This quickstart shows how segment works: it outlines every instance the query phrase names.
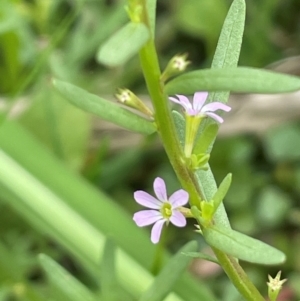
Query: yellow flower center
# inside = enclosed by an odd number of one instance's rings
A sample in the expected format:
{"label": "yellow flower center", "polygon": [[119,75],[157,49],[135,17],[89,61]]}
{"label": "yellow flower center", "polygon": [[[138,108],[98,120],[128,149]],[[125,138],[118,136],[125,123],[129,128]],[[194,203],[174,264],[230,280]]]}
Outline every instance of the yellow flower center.
{"label": "yellow flower center", "polygon": [[160,211],[162,215],[165,219],[169,219],[172,215],[172,205],[170,203],[166,202],[165,204],[164,202],[160,210]]}

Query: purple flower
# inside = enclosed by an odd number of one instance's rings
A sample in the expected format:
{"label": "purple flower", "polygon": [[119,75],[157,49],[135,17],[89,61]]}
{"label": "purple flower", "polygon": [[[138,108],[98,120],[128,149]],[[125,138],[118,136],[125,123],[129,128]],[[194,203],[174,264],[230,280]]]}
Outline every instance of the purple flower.
{"label": "purple flower", "polygon": [[138,226],[142,227],[154,224],[152,228],[151,235],[151,240],[155,245],[159,241],[162,229],[164,223],[171,223],[178,227],[184,227],[186,224],[186,220],[183,214],[178,210],[181,206],[185,205],[188,201],[189,196],[187,192],[181,189],[175,192],[168,198],[167,195],[166,186],[164,180],[158,177],[154,181],[153,185],[156,198],[144,191],[137,191],[134,193],[134,197],[137,203],[141,205],[151,209],[152,210],[143,210],[138,212],[134,214],[133,219]]}
{"label": "purple flower", "polygon": [[170,100],[181,105],[185,110],[187,115],[194,116],[208,116],[212,118],[216,121],[222,124],[224,120],[220,116],[215,113],[213,113],[217,110],[222,110],[228,112],[232,109],[228,106],[220,102],[214,102],[204,105],[208,95],[208,92],[196,92],[194,95],[193,100],[193,104],[191,104],[191,103],[187,97],[183,95],[175,95],[179,98],[169,97]]}

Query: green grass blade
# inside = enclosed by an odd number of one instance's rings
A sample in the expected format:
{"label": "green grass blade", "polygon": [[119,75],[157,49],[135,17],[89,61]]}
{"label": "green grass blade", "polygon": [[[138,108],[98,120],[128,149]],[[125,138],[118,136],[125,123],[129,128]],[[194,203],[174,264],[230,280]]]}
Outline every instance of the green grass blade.
{"label": "green grass blade", "polygon": [[106,301],[116,301],[120,299],[120,296],[118,296],[119,291],[115,272],[116,256],[116,247],[114,243],[111,239],[107,238],[106,241],[103,254],[103,258],[102,260],[100,277],[101,293],[102,299]]}
{"label": "green grass blade", "polygon": [[[15,161],[0,149],[0,161],[2,168],[0,171],[0,183],[13,194],[16,198],[9,198],[10,205],[14,208],[38,229],[42,230],[50,235],[66,248],[92,271],[96,269],[103,250],[105,238],[103,234],[100,232],[81,216],[60,199],[54,192],[50,190]],[[132,258],[126,254],[123,250],[119,249],[117,255],[117,274],[121,284],[135,296],[140,295],[153,280],[152,276]],[[182,299],[173,294],[171,294],[169,301],[177,301]],[[132,272],[128,273],[129,269]]]}
{"label": "green grass blade", "polygon": [[197,249],[197,243],[194,241],[188,243],[184,246],[171,258],[167,264],[155,279],[150,287],[142,296],[138,301],[159,301],[164,300],[169,293],[180,276],[187,267],[191,259],[190,257],[186,256],[181,253],[191,252],[195,252]]}
{"label": "green grass blade", "polygon": [[56,289],[68,300],[73,301],[96,301],[96,297],[81,283],[62,267],[49,257],[44,254],[39,254],[39,261],[48,278],[50,282],[54,287]]}
{"label": "green grass blade", "polygon": [[[132,216],[128,215],[106,195],[88,183],[78,175],[72,172],[43,148],[30,134],[14,122],[5,122],[0,129],[0,148],[7,155],[0,160],[3,174],[0,178],[1,188],[4,180],[9,182],[9,189],[0,189],[0,195],[22,216],[35,226],[38,231],[46,232],[91,270],[95,270],[101,257],[104,243],[104,233],[112,238],[120,248],[116,255],[117,260],[116,269],[117,276],[120,284],[134,295],[139,296],[150,284],[153,279],[147,271],[151,266],[152,260],[155,254],[155,246],[151,243],[147,232],[137,227],[132,220]],[[184,300],[197,301],[199,296],[205,300],[212,301],[214,299],[209,291],[202,283],[196,282],[189,275],[184,274],[174,289]],[[43,187],[56,196],[55,200],[49,198],[38,192],[31,181],[32,177]],[[74,224],[80,232],[82,227],[92,229],[81,233],[83,241],[79,241],[74,233],[68,236],[68,232],[74,232]],[[13,166],[17,166],[23,170],[21,174],[7,166],[8,161],[4,160],[7,156],[14,161]],[[29,196],[20,190],[15,181],[25,181],[21,184],[32,191]],[[47,208],[43,206],[44,201],[56,211],[51,217],[48,213]],[[59,227],[53,217],[58,216],[60,223]],[[138,241],[140,248],[135,248]],[[99,276],[98,267],[95,275]],[[166,252],[163,258],[168,258]],[[68,209],[64,213],[64,208]]]}

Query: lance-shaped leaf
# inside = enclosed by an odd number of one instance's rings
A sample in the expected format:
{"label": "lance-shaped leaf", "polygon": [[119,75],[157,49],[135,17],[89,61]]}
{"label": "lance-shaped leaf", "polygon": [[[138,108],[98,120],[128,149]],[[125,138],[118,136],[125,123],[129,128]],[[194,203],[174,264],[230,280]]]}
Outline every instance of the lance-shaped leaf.
{"label": "lance-shaped leaf", "polygon": [[194,258],[202,259],[213,262],[217,264],[219,264],[218,260],[216,258],[204,253],[200,252],[186,252],[182,253],[183,255]]}
{"label": "lance-shaped leaf", "polygon": [[227,228],[215,226],[214,227],[210,227],[203,230],[203,234],[205,239],[209,245],[214,247],[224,252],[237,258],[245,261],[259,264],[272,265],[280,264],[284,262],[286,258],[284,253],[267,244],[236,231]]}
{"label": "lance-shaped leaf", "polygon": [[182,147],[184,147],[185,139],[185,120],[183,116],[179,113],[176,111],[172,111],[172,115],[174,120],[175,125],[179,140],[180,143]]}
{"label": "lance-shaped leaf", "polygon": [[226,195],[231,184],[232,178],[232,174],[227,174],[227,175],[223,180],[215,194],[214,193],[213,199],[214,209],[214,213],[222,202]]}
{"label": "lance-shaped leaf", "polygon": [[165,299],[165,298],[172,289],[174,285],[179,278],[187,267],[189,263],[191,258],[184,255],[183,253],[191,252],[195,252],[197,249],[197,243],[194,241],[188,243],[184,246],[171,258],[167,264],[155,279],[150,287],[142,296],[138,301],[160,301]]}
{"label": "lance-shaped leaf", "polygon": [[95,296],[81,283],[62,267],[49,257],[43,254],[39,254],[39,260],[50,282],[54,287],[60,293],[62,297],[66,298],[67,300],[80,301],[84,300],[87,301],[96,301]]}
{"label": "lance-shaped leaf", "polygon": [[218,42],[211,67],[216,68],[233,67],[237,66],[238,61],[241,47],[245,21],[245,15],[246,9],[244,0],[234,0],[229,10],[223,25]]}
{"label": "lance-shaped leaf", "polygon": [[214,141],[218,131],[219,126],[215,123],[212,123],[207,126],[204,129],[200,134],[200,136],[196,141],[196,143],[194,147],[193,153],[196,154],[204,153],[208,153],[213,142]]}
{"label": "lance-shaped leaf", "polygon": [[300,89],[300,78],[261,69],[242,67],[232,68],[212,69],[206,69],[189,72],[179,76],[169,82],[166,86],[166,92],[169,94],[181,94],[190,95],[198,91],[228,91],[250,93],[280,93],[296,91]]}
{"label": "lance-shaped leaf", "polygon": [[76,106],[86,111],[97,115],[106,120],[132,131],[137,132],[144,134],[150,134],[155,132],[155,128],[153,123],[121,107],[115,103],[99,97],[73,85],[68,83],[57,80],[53,80],[54,87],[71,103]]}
{"label": "lance-shaped leaf", "polygon": [[[217,46],[212,63],[211,68],[217,68],[236,67],[238,63],[241,48],[244,29],[245,21],[246,9],[245,0],[234,0],[229,10],[223,25],[218,42]],[[209,94],[209,101],[219,101],[227,103],[229,95],[229,91],[225,91],[221,92],[213,92]]]}
{"label": "lance-shaped leaf", "polygon": [[[246,10],[245,5],[245,0],[234,0],[229,10],[223,25],[218,42],[216,51],[215,52],[211,67],[212,69],[221,68],[236,67],[238,63],[241,47],[244,28]],[[209,168],[207,171],[199,170],[195,173],[198,179],[198,184],[205,197],[206,200],[210,200],[213,195],[217,190],[217,188],[213,174]],[[223,204],[221,203],[214,215],[216,224],[225,227],[230,228],[230,224]],[[220,92],[213,92],[209,93],[208,102],[219,101],[225,103],[227,103],[229,96],[229,91],[222,91]]]}
{"label": "lance-shaped leaf", "polygon": [[148,40],[150,36],[148,28],[142,23],[136,23],[130,22],[124,26],[111,37],[100,49],[97,55],[97,60],[101,63],[105,65],[110,67],[114,67],[119,66],[125,63],[137,53]]}

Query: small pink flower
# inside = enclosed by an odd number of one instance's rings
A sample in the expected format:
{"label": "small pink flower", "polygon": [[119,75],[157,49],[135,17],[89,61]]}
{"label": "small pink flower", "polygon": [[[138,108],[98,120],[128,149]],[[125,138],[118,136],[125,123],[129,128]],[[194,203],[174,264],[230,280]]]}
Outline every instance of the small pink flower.
{"label": "small pink flower", "polygon": [[204,105],[208,95],[208,92],[196,92],[194,95],[193,99],[193,103],[191,103],[187,97],[183,95],[177,95],[176,94],[177,98],[171,97],[169,97],[170,100],[176,103],[181,105],[185,110],[186,114],[187,114],[191,116],[208,116],[212,118],[216,121],[220,123],[223,123],[223,118],[218,115],[214,112],[218,110],[222,110],[228,112],[232,109],[228,106],[220,102],[214,102]]}
{"label": "small pink flower", "polygon": [[181,206],[185,205],[188,201],[189,196],[187,192],[181,189],[175,192],[168,198],[167,195],[166,186],[164,180],[158,177],[155,180],[153,185],[156,198],[144,191],[137,191],[134,193],[134,197],[137,203],[153,210],[143,210],[138,212],[134,214],[133,219],[138,226],[142,227],[154,224],[152,228],[151,235],[151,240],[154,244],[158,243],[164,223],[171,223],[178,227],[184,227],[186,224],[186,220],[183,214],[178,210]]}

